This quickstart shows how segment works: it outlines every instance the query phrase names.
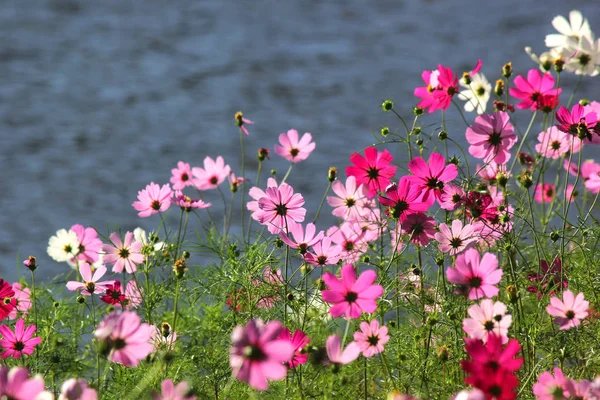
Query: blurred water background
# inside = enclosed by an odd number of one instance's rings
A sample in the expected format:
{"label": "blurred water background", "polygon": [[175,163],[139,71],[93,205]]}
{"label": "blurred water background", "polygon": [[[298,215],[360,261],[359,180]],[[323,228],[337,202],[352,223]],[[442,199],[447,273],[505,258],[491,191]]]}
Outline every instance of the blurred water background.
{"label": "blurred water background", "polygon": [[[516,73],[523,74],[534,65],[522,49],[529,44],[539,53],[544,50],[544,35],[553,32],[551,18],[579,8],[590,21],[593,30],[600,34],[600,7],[591,1],[531,0],[475,1],[449,0],[240,1],[184,0],[168,2],[153,0],[3,0],[0,13],[0,277],[16,280],[20,261],[31,254],[38,257],[40,275],[49,277],[69,269],[50,260],[46,253],[47,241],[57,230],[79,223],[107,232],[107,223],[129,230],[141,225],[148,230],[156,229],[159,218],[139,219],[131,205],[138,193],[148,182],[168,183],[171,169],[181,160],[200,167],[205,156],[221,156],[240,175],[239,136],[232,117],[239,109],[256,122],[245,142],[249,161],[247,177],[255,181],[257,148],[274,146],[278,134],[292,128],[312,133],[318,147],[308,160],[297,165],[289,181],[305,198],[312,218],[326,186],[327,168],[333,165],[343,172],[350,154],[374,142],[372,134],[386,124],[397,131],[401,124],[390,114],[381,113],[380,103],[389,96],[406,117],[417,102],[412,89],[422,84],[420,73],[442,63],[461,73],[472,68],[479,57],[484,61],[483,72],[493,83],[503,63],[512,61]],[[454,107],[448,113],[450,135],[464,142],[464,125]],[[598,96],[597,83],[587,77],[577,97]],[[277,169],[281,178],[289,163],[273,155],[264,167]],[[576,78],[564,75],[566,84],[573,87]],[[217,206],[221,199],[214,192],[208,196]],[[398,147],[390,147],[396,158],[403,159]],[[324,218],[321,228],[329,226]]]}

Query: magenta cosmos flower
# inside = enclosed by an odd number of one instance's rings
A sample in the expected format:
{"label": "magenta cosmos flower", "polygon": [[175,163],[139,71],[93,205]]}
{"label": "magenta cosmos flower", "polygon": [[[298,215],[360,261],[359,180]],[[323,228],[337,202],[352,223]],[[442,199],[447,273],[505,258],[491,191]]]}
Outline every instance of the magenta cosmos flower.
{"label": "magenta cosmos flower", "polygon": [[275,153],[287,160],[295,163],[307,159],[311,152],[315,149],[316,145],[312,140],[312,136],[310,133],[306,133],[298,140],[298,131],[294,129],[290,129],[287,133],[281,133],[279,136],[279,142],[281,145],[275,145]]}
{"label": "magenta cosmos flower", "polygon": [[332,190],[338,196],[327,196],[327,201],[330,206],[334,207],[332,214],[344,220],[358,220],[364,212],[367,190],[364,185],[357,185],[355,176],[349,176],[344,184],[340,181],[335,181],[332,185]]}
{"label": "magenta cosmos flower", "polygon": [[435,238],[439,243],[440,252],[447,253],[452,256],[459,254],[478,241],[478,237],[473,226],[469,224],[463,225],[462,221],[458,219],[452,221],[451,229],[447,224],[443,223],[439,225],[439,232],[435,233]]}
{"label": "magenta cosmos flower", "polygon": [[190,395],[190,388],[187,382],[183,381],[176,385],[175,385],[171,379],[165,379],[161,385],[161,394],[153,394],[153,400],[196,400],[196,396]]}
{"label": "magenta cosmos flower", "polygon": [[[27,312],[32,306],[31,296],[31,292],[29,288],[25,288],[18,282],[12,284],[12,287],[14,292],[15,308],[11,311],[9,315],[9,319],[17,319],[18,313],[20,313],[24,317],[26,316]],[[0,299],[4,299],[3,298],[0,294]]]}
{"label": "magenta cosmos flower", "polygon": [[0,278],[0,321],[8,317],[11,312],[15,309],[16,303],[15,298],[14,300],[15,293],[11,285],[7,282]]}
{"label": "magenta cosmos flower", "polygon": [[181,190],[188,186],[192,185],[192,173],[191,168],[189,164],[182,161],[177,162],[177,168],[171,169],[172,175],[170,181],[174,190]]}
{"label": "magenta cosmos flower", "polygon": [[112,362],[120,363],[125,366],[137,366],[140,360],[145,359],[149,354],[153,352],[153,346],[150,341],[153,335],[154,331],[153,327],[146,323],[142,323],[141,319],[135,312],[125,311],[113,311],[100,322],[94,334],[97,339],[107,346],[109,352],[108,359]]}
{"label": "magenta cosmos flower", "polygon": [[385,192],[386,196],[379,196],[379,200],[382,205],[387,207],[386,214],[390,217],[403,220],[409,215],[414,213],[427,211],[429,205],[421,200],[422,192],[418,185],[413,184],[411,177],[405,176],[400,178],[398,185],[392,184],[388,186]]}
{"label": "magenta cosmos flower", "polygon": [[326,341],[326,350],[328,358],[325,362],[326,365],[340,366],[350,363],[358,358],[361,352],[358,344],[354,342],[349,343],[343,351],[340,337],[337,335],[331,335]]}
{"label": "magenta cosmos flower", "polygon": [[422,78],[426,86],[415,88],[414,95],[422,99],[417,105],[419,108],[428,109],[429,114],[439,109],[446,110],[450,105],[452,97],[458,93],[458,78],[451,69],[440,64],[436,70],[432,71],[423,71]]}
{"label": "magenta cosmos flower", "polygon": [[564,106],[559,109],[556,114],[557,124],[557,128],[562,131],[578,137],[581,139],[586,138],[591,141],[593,137],[593,134],[600,133],[598,125],[598,117],[596,113],[592,111],[586,112],[585,108],[579,104],[575,104],[570,111]]}
{"label": "magenta cosmos flower", "polygon": [[435,221],[432,217],[420,212],[418,213],[408,215],[401,223],[401,232],[411,236],[411,242],[420,246],[425,246],[435,237],[436,231],[436,226]]}
{"label": "magenta cosmos flower", "polygon": [[554,184],[548,184],[544,183],[542,184],[538,184],[535,189],[534,196],[534,200],[539,203],[551,203],[555,196],[555,188]]}
{"label": "magenta cosmos flower", "polygon": [[293,345],[294,349],[294,353],[292,359],[288,361],[288,367],[292,369],[298,366],[307,362],[308,358],[308,354],[302,350],[310,343],[310,339],[303,331],[299,330],[294,331],[293,336],[289,329],[284,327],[279,335],[279,339],[284,340],[289,342]]}
{"label": "magenta cosmos flower", "polygon": [[416,157],[409,162],[408,169],[415,176],[411,178],[417,187],[423,194],[422,200],[429,204],[433,204],[436,198],[441,201],[441,195],[444,191],[444,185],[457,177],[458,171],[456,165],[452,164],[445,165],[445,158],[440,154],[432,152],[427,163],[422,157]]}
{"label": "magenta cosmos flower", "polygon": [[159,212],[163,212],[167,210],[171,203],[172,191],[168,184],[166,184],[161,187],[152,181],[146,188],[138,192],[138,201],[135,201],[132,205],[138,212],[138,217],[148,217]]}
{"label": "magenta cosmos flower", "polygon": [[102,241],[98,237],[97,231],[93,228],[89,227],[85,227],[79,224],[71,226],[71,230],[76,233],[79,243],[79,251],[76,258],[79,260],[87,261],[92,264],[98,261],[100,252],[102,247]]}
{"label": "magenta cosmos flower", "polygon": [[492,297],[498,295],[499,289],[495,286],[500,282],[503,272],[498,266],[498,261],[496,256],[490,253],[484,253],[482,259],[476,249],[469,249],[456,257],[455,268],[448,268],[446,272],[447,277],[450,282],[461,286],[461,293],[465,293],[471,301],[486,297]]}
{"label": "magenta cosmos flower", "polygon": [[565,330],[579,325],[582,319],[586,318],[588,314],[589,301],[584,300],[584,294],[580,292],[576,296],[569,290],[565,290],[563,293],[563,298],[562,302],[558,297],[552,297],[550,300],[550,304],[546,309],[549,315],[556,317],[554,322],[560,325],[560,330]]}
{"label": "magenta cosmos flower", "polygon": [[[307,223],[305,230],[301,223],[288,222],[288,233],[280,232],[280,239],[291,248],[296,249],[303,255],[307,252],[308,248],[316,244],[324,237],[324,233],[321,229],[316,235],[316,228],[314,223]],[[293,240],[290,238],[293,237]]]}
{"label": "magenta cosmos flower", "polygon": [[0,398],[4,398],[14,400],[51,400],[55,397],[49,392],[44,390],[45,386],[44,379],[38,374],[30,379],[28,369],[20,367],[15,367],[11,369],[7,367],[0,367]]}
{"label": "magenta cosmos flower", "polygon": [[288,221],[299,223],[305,220],[306,209],[302,207],[304,200],[301,194],[294,192],[292,187],[286,183],[282,183],[279,188],[273,187],[266,188],[266,196],[258,200],[259,209],[261,210],[258,221],[263,225],[267,225],[271,233],[278,233],[283,230],[288,230]]}
{"label": "magenta cosmos flower", "polygon": [[124,241],[122,241],[118,233],[112,232],[109,237],[113,245],[105,244],[103,246],[103,250],[106,253],[103,257],[103,261],[108,264],[114,264],[112,270],[114,272],[122,272],[124,268],[129,273],[134,273],[137,269],[137,264],[140,264],[144,262],[144,255],[141,254],[142,243],[139,241],[134,241],[134,236],[132,232],[126,232]]}
{"label": "magenta cosmos flower", "polygon": [[484,299],[478,304],[472,305],[467,311],[470,317],[463,320],[463,329],[471,338],[480,339],[485,343],[490,333],[496,334],[502,338],[502,344],[508,343],[508,330],[512,323],[512,316],[506,313],[506,306],[500,302],[495,302],[490,299]]}
{"label": "magenta cosmos flower", "polygon": [[376,299],[382,296],[384,290],[381,285],[372,285],[377,277],[376,271],[370,270],[364,271],[357,279],[353,264],[346,264],[341,269],[341,280],[327,271],[322,278],[329,290],[322,290],[323,301],[334,304],[329,311],[331,315],[335,318],[343,316],[347,319],[359,318],[363,312],[370,313],[374,313],[377,307]]}
{"label": "magenta cosmos flower", "polygon": [[92,273],[92,268],[88,262],[82,262],[79,267],[79,271],[83,279],[83,282],[75,281],[69,281],[66,285],[67,289],[73,291],[78,290],[82,290],[82,294],[90,296],[89,295],[96,293],[103,293],[115,282],[111,280],[100,282],[98,281],[107,273],[107,269],[103,264]]}
{"label": "magenta cosmos flower", "polygon": [[533,111],[541,109],[541,100],[545,98],[557,98],[562,92],[562,88],[554,88],[555,83],[552,74],[546,73],[542,76],[539,70],[535,69],[531,69],[527,75],[527,79],[520,75],[515,78],[514,83],[516,87],[509,90],[510,95],[522,101],[517,104],[517,108],[524,109],[529,109]]}
{"label": "magenta cosmos flower", "polygon": [[30,325],[25,330],[25,322],[23,319],[19,319],[16,323],[14,332],[7,326],[0,326],[0,332],[4,339],[0,340],[0,344],[5,350],[0,356],[4,359],[9,357],[20,358],[23,354],[30,355],[34,352],[34,347],[43,341],[41,337],[32,337],[36,330],[37,329],[35,325]]}
{"label": "magenta cosmos flower", "polygon": [[492,114],[486,114],[476,117],[474,124],[468,127],[466,133],[466,139],[470,145],[469,152],[473,157],[481,159],[486,163],[493,162],[500,164],[504,164],[510,159],[511,155],[509,151],[517,141],[517,137],[514,133],[514,128],[507,113],[498,111]]}
{"label": "magenta cosmos flower", "polygon": [[365,157],[356,152],[351,155],[350,162],[355,165],[346,167],[346,172],[347,176],[354,176],[358,185],[364,184],[368,190],[367,195],[369,198],[374,197],[379,192],[384,190],[390,182],[390,180],[395,174],[397,167],[392,165],[393,158],[387,149],[379,153],[375,147],[369,147],[364,150]]}
{"label": "magenta cosmos flower", "polygon": [[266,324],[259,320],[251,320],[245,327],[237,326],[232,332],[232,346],[230,350],[230,364],[233,375],[236,379],[247,383],[252,387],[258,390],[268,390],[268,380],[283,380],[287,374],[287,369],[284,364],[291,360],[295,351],[294,346],[289,341],[278,339],[282,326],[279,321],[272,321]]}
{"label": "magenta cosmos flower", "polygon": [[215,189],[230,176],[231,169],[229,165],[225,165],[223,157],[219,156],[214,160],[210,157],[207,156],[204,160],[204,168],[196,167],[192,168],[192,173],[194,178],[193,181],[194,186],[199,190],[206,190]]}
{"label": "magenta cosmos flower", "polygon": [[379,326],[379,322],[377,320],[373,320],[368,323],[364,321],[360,323],[361,332],[354,332],[354,340],[358,345],[364,357],[369,358],[376,354],[381,353],[384,349],[384,345],[389,341],[388,330],[387,326]]}

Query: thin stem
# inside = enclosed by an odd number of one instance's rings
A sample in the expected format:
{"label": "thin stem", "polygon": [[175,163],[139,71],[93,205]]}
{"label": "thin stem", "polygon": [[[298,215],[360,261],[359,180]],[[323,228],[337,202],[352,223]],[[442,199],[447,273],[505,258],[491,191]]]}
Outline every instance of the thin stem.
{"label": "thin stem", "polygon": [[[241,184],[242,197],[241,200],[241,208],[242,234],[245,230],[245,189],[244,184],[245,186],[245,179]],[[245,178],[245,154],[243,137],[244,135],[242,130],[240,127],[240,137],[241,159],[241,172],[242,178]],[[231,202],[233,203],[233,198]],[[233,207],[232,203],[231,207]],[[260,168],[260,163],[259,166]]]}
{"label": "thin stem", "polygon": [[316,222],[320,214],[320,212],[325,201],[327,195],[332,185],[332,183],[333,182],[329,181],[327,188],[321,200],[319,207],[313,220],[313,223],[317,223]]}

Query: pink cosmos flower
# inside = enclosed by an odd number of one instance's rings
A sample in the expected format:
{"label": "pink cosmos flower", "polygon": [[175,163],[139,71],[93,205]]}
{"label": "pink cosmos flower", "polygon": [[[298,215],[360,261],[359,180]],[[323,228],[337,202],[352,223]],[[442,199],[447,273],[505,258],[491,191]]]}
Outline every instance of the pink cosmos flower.
{"label": "pink cosmos flower", "polygon": [[193,199],[189,197],[184,195],[180,190],[176,190],[174,194],[174,198],[172,200],[173,203],[178,206],[183,210],[190,213],[194,209],[202,209],[210,207],[213,204],[207,203],[202,200],[198,199]]}
{"label": "pink cosmos flower", "polygon": [[341,246],[333,244],[331,238],[325,236],[318,242],[313,245],[313,252],[307,252],[304,256],[305,261],[315,266],[320,266],[322,267],[335,264],[340,260],[342,250]]}
{"label": "pink cosmos flower", "polygon": [[564,169],[569,171],[570,174],[574,176],[580,175],[585,182],[589,179],[594,175],[600,174],[600,164],[595,163],[594,160],[590,159],[586,160],[582,163],[580,168],[578,168],[577,163],[572,160],[570,163],[568,158],[566,158],[563,165]]}
{"label": "pink cosmos flower", "polygon": [[323,301],[334,304],[329,311],[331,315],[335,318],[343,316],[347,319],[359,318],[363,311],[367,313],[374,313],[377,307],[376,299],[382,296],[384,290],[381,285],[372,285],[377,277],[376,271],[368,270],[363,272],[357,280],[353,264],[346,264],[341,269],[341,280],[331,273],[327,272],[321,277],[330,290],[322,290]]}
{"label": "pink cosmos flower", "polygon": [[245,126],[246,124],[250,125],[255,123],[254,122],[244,117],[242,112],[237,112],[234,117],[236,125],[237,125],[246,136],[249,136],[249,132]]}
{"label": "pink cosmos flower", "polygon": [[357,185],[355,176],[349,176],[346,181],[345,185],[340,181],[335,181],[332,185],[332,190],[338,196],[327,196],[327,201],[330,206],[334,207],[332,214],[344,220],[356,220],[364,213],[363,211],[365,204],[367,192],[367,188],[363,184]]}
{"label": "pink cosmos flower", "polygon": [[[7,317],[10,319],[17,319],[18,313],[21,313],[21,316],[25,317],[27,315],[27,311],[31,308],[32,304],[31,297],[31,293],[30,289],[22,287],[22,285],[18,282],[12,284],[12,288],[14,292],[14,296],[13,298],[15,301],[14,307]],[[2,297],[0,293],[0,299],[4,299],[6,297]]]}
{"label": "pink cosmos flower", "polygon": [[444,191],[444,185],[457,177],[458,171],[456,165],[452,164],[445,165],[445,158],[440,154],[436,153],[432,153],[427,163],[422,157],[417,157],[409,161],[408,168],[413,175],[412,179],[414,184],[423,192],[422,200],[432,205],[436,198],[440,201],[441,195]]}
{"label": "pink cosmos flower", "polygon": [[112,362],[120,363],[125,366],[137,366],[140,360],[145,359],[149,354],[153,352],[153,346],[149,341],[153,334],[153,327],[146,323],[142,323],[140,318],[135,312],[127,311],[114,311],[102,320],[94,333],[95,337],[105,344],[109,350],[108,359]]}
{"label": "pink cosmos flower", "polygon": [[584,294],[580,292],[576,296],[569,290],[565,290],[563,293],[563,298],[562,302],[558,297],[552,297],[550,300],[550,305],[545,308],[549,315],[556,317],[554,321],[560,326],[559,330],[565,330],[579,325],[582,319],[586,318],[588,314],[589,301],[584,300]]}
{"label": "pink cosmos flower", "polygon": [[364,321],[360,323],[361,332],[354,332],[354,340],[358,345],[364,357],[369,358],[376,354],[381,353],[384,349],[384,345],[389,341],[388,330],[387,326],[379,326],[379,322],[375,319],[368,323]]}
{"label": "pink cosmos flower", "polygon": [[535,189],[534,200],[539,203],[550,203],[555,196],[555,188],[554,184],[549,184],[543,183],[545,184],[538,184]]}
{"label": "pink cosmos flower", "polygon": [[138,212],[139,210],[138,217],[147,217],[157,213],[166,211],[169,207],[171,203],[172,191],[168,184],[166,184],[161,187],[153,182],[151,182],[146,188],[138,192],[138,201],[135,201],[132,205]]}
{"label": "pink cosmos flower", "polygon": [[422,78],[426,86],[422,87],[417,87],[414,91],[414,95],[422,99],[417,105],[419,108],[428,109],[428,113],[432,113],[438,109],[446,110],[450,105],[452,97],[458,93],[458,78],[451,69],[440,64],[436,70],[432,71],[423,71]]}
{"label": "pink cosmos flower", "polygon": [[498,261],[496,256],[490,253],[484,253],[481,259],[477,250],[470,248],[456,257],[455,268],[447,268],[446,273],[449,282],[462,286],[461,292],[467,294],[470,300],[475,300],[486,297],[490,298],[497,295],[500,290],[495,286],[500,282],[503,272],[498,266]]}
{"label": "pink cosmos flower", "polygon": [[436,231],[436,227],[435,220],[423,213],[417,213],[408,215],[402,223],[402,233],[411,236],[411,242],[420,246],[425,246],[435,237]]}
{"label": "pink cosmos flower", "polygon": [[13,400],[51,400],[54,398],[53,394],[45,390],[44,380],[39,374],[29,379],[29,373],[26,368],[16,367],[10,369],[7,367],[0,367],[0,398],[5,398]]}
{"label": "pink cosmos flower", "polygon": [[375,147],[369,147],[364,150],[365,157],[356,152],[351,155],[350,162],[355,165],[346,167],[346,172],[347,176],[354,176],[358,185],[364,184],[368,188],[367,197],[372,198],[379,192],[385,189],[396,172],[396,166],[391,165],[393,158],[387,149],[379,153]]}
{"label": "pink cosmos flower", "polygon": [[310,339],[303,331],[299,330],[294,331],[293,336],[289,329],[284,327],[279,335],[278,339],[288,341],[293,345],[294,349],[294,353],[292,358],[287,363],[289,368],[291,369],[295,368],[299,365],[307,363],[308,358],[308,354],[302,350],[310,343]]}
{"label": "pink cosmos flower", "polygon": [[15,293],[12,286],[7,282],[0,278],[0,321],[8,317],[10,313],[14,310],[16,306]]}
{"label": "pink cosmos flower", "polygon": [[144,255],[141,254],[142,243],[139,241],[133,241],[134,237],[133,232],[126,232],[124,241],[122,241],[118,233],[112,232],[109,237],[113,245],[107,244],[103,244],[103,251],[107,253],[103,256],[103,261],[108,264],[114,264],[112,270],[114,272],[122,272],[124,268],[129,273],[134,273],[137,269],[137,264],[140,264],[144,262]]}
{"label": "pink cosmos flower", "polygon": [[279,136],[279,142],[281,146],[275,144],[275,152],[279,155],[287,160],[295,163],[307,159],[310,154],[315,148],[316,144],[311,141],[313,136],[309,133],[305,133],[299,141],[298,136],[298,131],[294,129],[290,129],[287,133],[281,133]]}
{"label": "pink cosmos flower", "polygon": [[191,169],[190,164],[179,161],[177,164],[177,168],[171,169],[172,175],[170,181],[174,190],[181,190],[188,186],[190,186],[193,184],[192,179],[192,173]]}
{"label": "pink cosmos flower", "polygon": [[97,392],[93,389],[88,387],[88,383],[84,379],[78,378],[71,378],[66,380],[61,387],[61,392],[58,400],[97,400]]}
{"label": "pink cosmos flower", "polygon": [[259,320],[252,320],[243,327],[238,325],[232,332],[232,346],[230,350],[230,364],[233,375],[236,379],[247,383],[252,387],[260,391],[268,389],[268,380],[283,380],[287,374],[287,367],[282,363],[287,363],[293,358],[295,351],[294,345],[290,341],[277,339],[283,327],[279,321],[272,321],[266,324]]}
{"label": "pink cosmos flower", "polygon": [[514,83],[516,87],[509,89],[510,96],[523,100],[516,106],[521,109],[529,109],[533,111],[540,109],[540,101],[544,96],[557,97],[561,94],[562,90],[561,88],[554,88],[555,83],[552,74],[546,73],[542,76],[539,70],[535,69],[532,69],[528,72],[527,79],[520,75],[515,78]]}
{"label": "pink cosmos flower", "polygon": [[570,111],[564,106],[559,109],[556,114],[557,124],[558,129],[564,132],[583,139],[584,137],[591,141],[593,137],[593,135],[599,132],[600,127],[597,127],[598,117],[596,113],[592,111],[586,111],[584,106],[579,104],[575,104]]}
{"label": "pink cosmos flower", "polygon": [[[258,221],[260,216],[262,212],[259,207],[258,202],[262,197],[267,197],[266,193],[261,188],[257,187],[253,187],[248,191],[249,196],[253,199],[253,201],[249,201],[246,206],[248,210],[253,212],[252,217],[253,219]],[[267,188],[273,187],[277,188],[278,187],[277,183],[275,179],[270,176],[267,180]]]}
{"label": "pink cosmos flower", "polygon": [[426,212],[430,205],[421,200],[422,192],[419,186],[414,184],[410,176],[402,176],[397,185],[393,183],[388,186],[385,192],[387,197],[383,196],[379,196],[379,200],[382,205],[386,207],[386,215],[393,218],[403,220],[409,215],[419,212]]}
{"label": "pink cosmos flower", "polygon": [[99,267],[93,272],[89,263],[84,262],[79,265],[79,271],[83,279],[83,283],[76,281],[69,281],[66,285],[67,289],[73,291],[78,290],[82,290],[81,294],[89,296],[92,294],[105,292],[114,282],[112,280],[100,282],[99,281],[105,274],[107,272],[107,268],[103,265]]}
{"label": "pink cosmos flower", "polygon": [[193,181],[194,186],[199,190],[205,190],[216,189],[221,183],[227,179],[231,171],[230,165],[225,165],[223,157],[219,156],[214,160],[210,157],[207,156],[204,160],[204,168],[196,167],[192,168],[192,173],[194,178]]}
{"label": "pink cosmos flower", "polygon": [[304,200],[301,194],[294,192],[292,187],[286,183],[282,183],[279,188],[271,187],[267,188],[265,197],[259,199],[258,204],[261,211],[258,221],[262,224],[267,226],[270,232],[274,234],[278,233],[283,230],[288,230],[288,221],[296,222],[298,223],[303,222],[306,214],[306,209],[302,207]]}
{"label": "pink cosmos flower", "polygon": [[350,363],[358,358],[361,352],[358,344],[354,342],[349,343],[343,351],[341,347],[342,346],[340,337],[337,335],[331,335],[326,341],[326,350],[328,358],[325,362],[326,365],[340,366]]}
{"label": "pink cosmos flower", "polygon": [[472,305],[467,311],[470,317],[463,320],[463,329],[471,338],[480,339],[485,343],[490,333],[494,333],[502,338],[502,344],[508,343],[508,330],[512,323],[512,316],[506,313],[506,306],[500,302],[495,302],[490,299],[483,299],[480,303]]}
{"label": "pink cosmos flower", "polygon": [[3,360],[9,357],[17,358],[21,358],[23,354],[30,355],[34,352],[34,347],[43,341],[41,337],[32,337],[36,330],[37,329],[35,325],[30,325],[25,330],[25,321],[22,319],[18,319],[16,323],[14,332],[7,326],[0,326],[0,333],[4,339],[0,340],[0,344],[5,350],[0,356]]}
{"label": "pink cosmos flower", "polygon": [[488,163],[493,161],[498,164],[504,164],[510,159],[511,155],[509,151],[517,141],[517,137],[514,133],[514,128],[507,113],[498,111],[492,114],[487,114],[481,115],[475,118],[474,124],[467,128],[466,135],[466,139],[470,145],[469,152],[473,157],[483,159],[484,162]]}
{"label": "pink cosmos flower", "polygon": [[599,192],[600,190],[600,175],[598,174],[593,174],[595,175],[591,175],[589,179],[584,183],[586,189],[595,194]]}
{"label": "pink cosmos flower", "polygon": [[99,260],[99,252],[101,251],[102,241],[98,237],[97,231],[93,228],[90,227],[86,228],[79,224],[71,226],[71,230],[76,233],[79,243],[79,251],[76,257],[77,259],[87,261],[93,264]]}
{"label": "pink cosmos flower", "polygon": [[[289,233],[286,234],[284,231],[280,232],[280,237],[290,248],[297,249],[303,255],[307,252],[308,248],[319,242],[324,237],[324,232],[322,231],[315,235],[316,229],[314,223],[308,223],[305,230],[303,229],[302,224],[290,222],[288,226]],[[292,236],[293,240],[289,238]]]}
{"label": "pink cosmos flower", "polygon": [[564,398],[566,387],[568,382],[568,378],[566,378],[560,368],[554,368],[554,377],[550,372],[544,371],[539,377],[537,383],[533,387],[533,393],[536,397],[537,400],[552,400]]}
{"label": "pink cosmos flower", "polygon": [[536,151],[546,158],[557,159],[571,151],[574,153],[578,152],[581,148],[581,140],[573,136],[560,131],[556,126],[552,126],[538,135],[538,142],[535,147]]}
{"label": "pink cosmos flower", "polygon": [[452,221],[452,226],[450,229],[447,224],[443,223],[439,225],[439,232],[435,233],[435,240],[439,242],[439,248],[441,252],[447,253],[452,256],[460,253],[467,249],[470,245],[475,244],[478,240],[473,226],[469,224],[463,225],[463,221],[456,219]]}
{"label": "pink cosmos flower", "polygon": [[196,396],[189,395],[190,389],[188,383],[184,381],[179,383],[180,384],[175,385],[171,379],[165,379],[161,385],[161,394],[153,394],[153,400],[196,400]]}
{"label": "pink cosmos flower", "polygon": [[463,189],[455,185],[447,184],[444,188],[444,192],[440,196],[440,208],[450,211],[454,210],[458,207],[463,204],[466,198],[466,195]]}

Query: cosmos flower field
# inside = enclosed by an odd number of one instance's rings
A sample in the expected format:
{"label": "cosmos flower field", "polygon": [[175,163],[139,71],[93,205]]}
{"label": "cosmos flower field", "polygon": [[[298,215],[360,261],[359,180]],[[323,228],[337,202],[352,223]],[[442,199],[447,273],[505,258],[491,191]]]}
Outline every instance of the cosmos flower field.
{"label": "cosmos flower field", "polygon": [[[422,72],[422,82],[415,82],[414,97],[397,103],[415,105],[409,110],[388,99],[381,104],[383,124],[372,145],[348,155],[347,166],[333,166],[310,183],[324,192],[320,204],[310,204],[287,180],[310,162],[318,142],[312,134],[286,128],[282,134],[262,138],[265,148],[247,149],[243,140],[261,126],[240,112],[235,115],[231,135],[239,133],[241,170],[235,172],[219,154],[204,155],[203,162],[181,160],[172,168],[170,182],[152,182],[132,195],[131,212],[157,223],[153,231],[98,230],[82,221],[49,237],[47,253],[66,273],[46,283],[35,279],[40,268],[35,254],[23,261],[27,272],[17,283],[0,279],[0,398],[15,400],[48,399],[74,400],[111,399],[459,399],[600,399],[600,248],[600,160],[584,158],[600,152],[600,99],[578,99],[579,85],[597,86],[600,69],[600,44],[584,15],[576,11],[554,18],[541,55],[527,48],[532,65],[488,65],[474,55],[471,70],[461,73],[444,64]],[[277,156],[290,164],[284,175],[270,170],[269,161]],[[562,86],[561,76],[577,76],[575,86]],[[247,171],[249,157],[258,157],[258,170]],[[339,221],[331,226],[321,222],[326,212]],[[450,115],[462,124],[452,129],[445,123]],[[458,149],[458,154],[449,153],[449,144]]]}

